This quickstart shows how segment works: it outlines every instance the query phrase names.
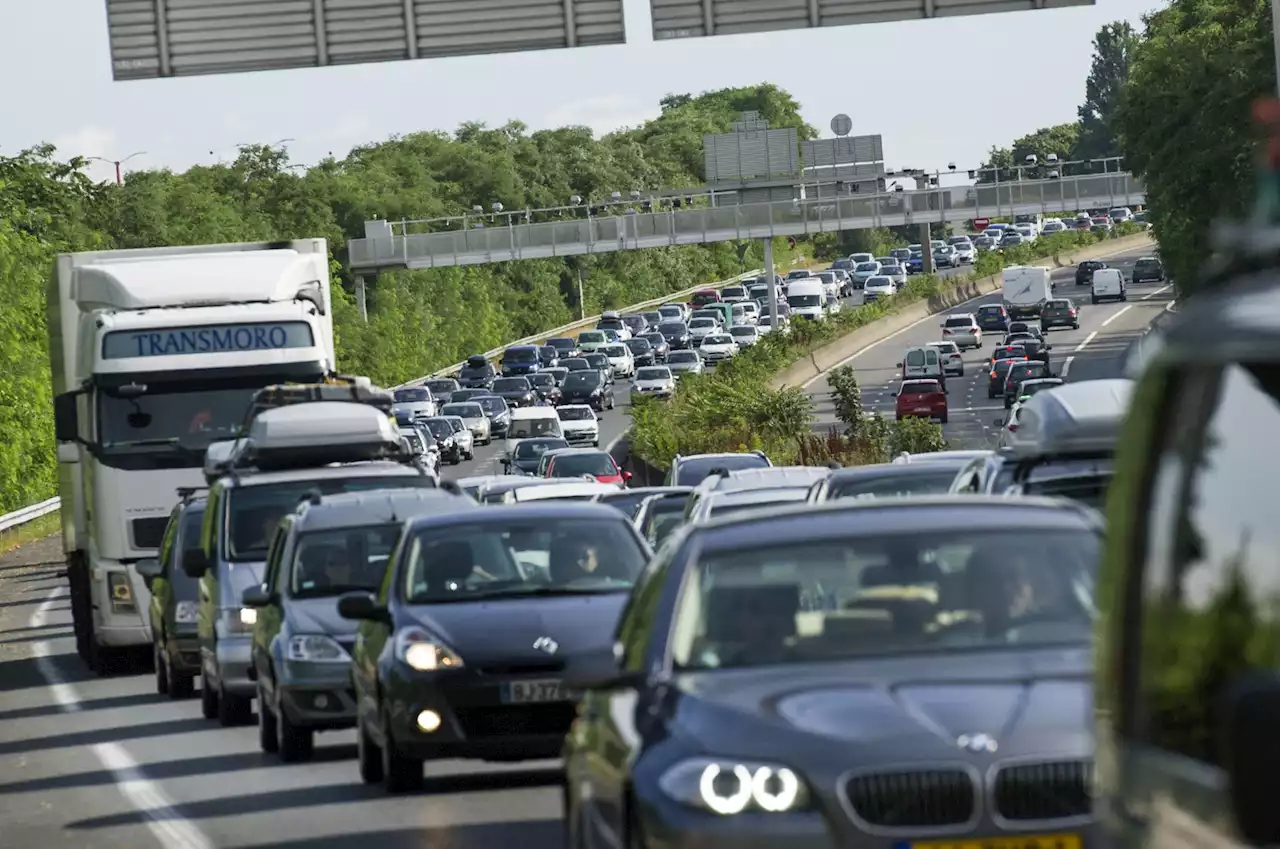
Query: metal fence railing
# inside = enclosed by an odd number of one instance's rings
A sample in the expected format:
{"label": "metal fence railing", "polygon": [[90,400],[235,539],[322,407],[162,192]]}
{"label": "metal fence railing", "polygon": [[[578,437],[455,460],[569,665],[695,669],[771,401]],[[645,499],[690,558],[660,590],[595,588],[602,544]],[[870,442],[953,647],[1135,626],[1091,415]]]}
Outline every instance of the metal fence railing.
{"label": "metal fence railing", "polygon": [[0,535],[36,519],[60,510],[60,497],[56,497],[25,507],[13,512],[0,516]]}

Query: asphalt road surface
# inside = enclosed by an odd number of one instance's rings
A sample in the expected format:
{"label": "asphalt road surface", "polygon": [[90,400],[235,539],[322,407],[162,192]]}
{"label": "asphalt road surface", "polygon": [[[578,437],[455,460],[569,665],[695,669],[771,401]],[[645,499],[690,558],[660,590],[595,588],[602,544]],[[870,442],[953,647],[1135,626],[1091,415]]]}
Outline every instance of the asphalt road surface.
{"label": "asphalt road surface", "polygon": [[[1068,381],[1120,377],[1126,351],[1173,297],[1172,287],[1162,282],[1128,287],[1129,301],[1090,304],[1087,286],[1075,287],[1073,267],[1053,271],[1055,295],[1073,298],[1080,306],[1080,329],[1055,328],[1047,333],[1051,369]],[[984,364],[1001,335],[987,333],[982,349],[964,351],[965,369],[964,377],[948,376],[949,422],[942,427],[950,448],[959,449],[995,448],[999,433],[994,421],[1005,415],[1002,399],[988,399]],[[896,367],[906,349],[940,340],[943,314],[933,316],[859,352],[844,363],[853,366],[860,386],[865,410],[893,419],[901,369]],[[815,403],[815,429],[825,430],[838,424],[827,378],[820,377],[805,388]],[[1149,246],[1105,258],[1129,278],[1136,258],[1151,254]],[[1000,303],[1000,292],[954,307],[950,313],[968,313],[985,303]]]}
{"label": "asphalt road surface", "polygon": [[[0,557],[0,823],[0,847],[67,849],[483,849],[512,845],[530,849],[562,846],[560,791],[554,761],[511,765],[448,761],[430,764],[427,790],[415,796],[392,798],[362,784],[357,773],[353,731],[321,734],[314,763],[285,766],[259,752],[255,727],[225,729],[201,718],[197,700],[171,701],[155,694],[152,675],[91,676],[74,653],[59,540],[51,537]],[[1116,375],[1124,350],[1164,305],[1169,292],[1153,286],[1133,289],[1129,304],[1085,306],[1080,331],[1052,333],[1054,359],[1071,380]],[[936,317],[852,357],[869,407],[891,411],[896,357],[903,348],[935,339]],[[965,379],[953,382],[953,406],[946,436],[958,445],[984,445],[991,441],[989,423],[1002,409],[986,399],[976,368],[983,354],[974,353]],[[617,407],[601,421],[601,445],[616,441],[627,428],[627,402],[620,392]],[[496,471],[496,443],[451,472],[454,477]],[[826,386],[820,378],[810,388],[823,421],[833,420]],[[1068,272],[1062,271],[1059,291],[1073,291]],[[1121,258],[1129,265],[1139,252]]]}

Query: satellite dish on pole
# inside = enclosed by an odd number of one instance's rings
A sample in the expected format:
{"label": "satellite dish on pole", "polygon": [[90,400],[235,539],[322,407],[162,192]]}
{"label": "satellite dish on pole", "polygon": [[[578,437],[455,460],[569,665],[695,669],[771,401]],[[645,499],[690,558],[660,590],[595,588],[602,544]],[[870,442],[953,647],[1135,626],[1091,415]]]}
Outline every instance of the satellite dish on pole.
{"label": "satellite dish on pole", "polygon": [[838,136],[844,137],[850,133],[852,128],[852,122],[850,116],[842,113],[833,117],[830,123],[831,130]]}

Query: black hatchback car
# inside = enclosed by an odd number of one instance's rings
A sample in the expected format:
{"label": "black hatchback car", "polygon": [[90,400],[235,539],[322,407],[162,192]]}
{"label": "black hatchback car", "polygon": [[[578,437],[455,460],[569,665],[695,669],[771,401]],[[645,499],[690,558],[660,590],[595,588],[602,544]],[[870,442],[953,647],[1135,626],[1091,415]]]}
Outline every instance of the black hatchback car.
{"label": "black hatchback car", "polygon": [[528,378],[523,376],[512,376],[496,379],[491,388],[492,394],[502,398],[515,407],[533,406],[538,401],[538,394]]}
{"label": "black hatchback car", "polygon": [[490,388],[497,376],[497,372],[494,366],[482,355],[473,355],[466,360],[458,375],[458,381],[463,388]]}
{"label": "black hatchback car", "polygon": [[1164,268],[1160,260],[1155,257],[1141,257],[1135,263],[1131,278],[1131,283],[1136,284],[1148,281],[1162,282],[1165,278]]}
{"label": "black hatchback car", "polygon": [[1094,260],[1088,260],[1078,264],[1075,273],[1075,285],[1079,286],[1092,284],[1093,272],[1109,267],[1105,262]]}
{"label": "black hatchback car", "polygon": [[508,762],[559,757],[577,710],[577,695],[564,680],[611,659],[615,627],[633,585],[652,552],[624,515],[610,507],[585,503],[543,503],[505,506],[460,503],[405,523],[386,578],[376,596],[356,592],[339,600],[340,615],[361,622],[351,665],[356,694],[360,775],[366,783],[383,782],[390,793],[421,788],[425,760],[462,757]]}
{"label": "black hatchback car", "polygon": [[643,337],[637,337],[632,339],[627,340],[623,343],[630,351],[633,357],[636,367],[650,366],[655,364],[655,352],[649,340]]}
{"label": "black hatchback car", "polygon": [[598,412],[614,408],[614,389],[610,381],[606,379],[603,372],[592,370],[570,371],[561,387],[560,404],[587,404]]}
{"label": "black hatchback car", "polygon": [[1079,311],[1075,303],[1067,299],[1052,299],[1046,302],[1041,312],[1040,326],[1042,331],[1046,332],[1054,327],[1065,327],[1073,329],[1079,329]]}

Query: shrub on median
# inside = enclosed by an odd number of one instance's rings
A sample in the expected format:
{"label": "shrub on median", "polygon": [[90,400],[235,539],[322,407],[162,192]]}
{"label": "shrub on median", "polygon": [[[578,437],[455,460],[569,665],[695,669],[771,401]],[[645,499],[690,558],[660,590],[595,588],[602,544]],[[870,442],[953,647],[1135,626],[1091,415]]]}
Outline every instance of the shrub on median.
{"label": "shrub on median", "polygon": [[[633,401],[631,451],[654,468],[666,469],[674,455],[763,449],[776,463],[812,462],[826,451],[824,462],[884,462],[885,451],[918,453],[934,449],[901,446],[944,445],[940,427],[923,423],[933,430],[921,430],[919,422],[883,423],[882,431],[871,431],[873,418],[853,419],[859,432],[868,428],[867,445],[883,445],[883,449],[859,446],[856,439],[844,448],[812,433],[812,402],[799,387],[772,388],[772,380],[783,370],[824,345],[917,301],[948,295],[974,279],[996,274],[1004,267],[1067,254],[1103,240],[1138,233],[1139,227],[1122,225],[1103,237],[1087,231],[1069,231],[1042,237],[1033,244],[981,255],[971,274],[942,278],[932,275],[917,275],[893,298],[842,310],[820,322],[797,321],[788,335],[771,333],[713,372],[684,378],[671,401],[637,398]],[[844,451],[848,460],[831,453]],[[850,438],[835,429],[835,437]]]}

